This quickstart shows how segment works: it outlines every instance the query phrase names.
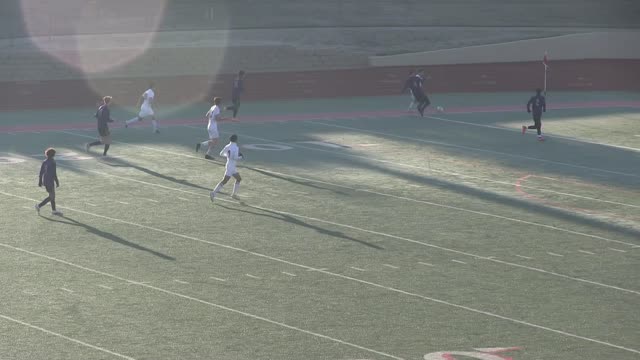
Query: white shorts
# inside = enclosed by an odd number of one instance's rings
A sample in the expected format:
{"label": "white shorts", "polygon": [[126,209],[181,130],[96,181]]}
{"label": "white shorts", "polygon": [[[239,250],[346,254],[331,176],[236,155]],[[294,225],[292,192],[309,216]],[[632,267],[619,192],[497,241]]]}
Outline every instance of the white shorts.
{"label": "white shorts", "polygon": [[225,176],[230,176],[230,177],[238,173],[236,167],[236,165],[227,165],[225,169]]}
{"label": "white shorts", "polygon": [[209,139],[218,139],[219,137],[219,133],[217,127],[218,126],[212,126],[207,128],[208,131]]}
{"label": "white shorts", "polygon": [[147,117],[154,116],[154,112],[152,108],[149,106],[142,106],[138,115],[139,118],[143,118]]}

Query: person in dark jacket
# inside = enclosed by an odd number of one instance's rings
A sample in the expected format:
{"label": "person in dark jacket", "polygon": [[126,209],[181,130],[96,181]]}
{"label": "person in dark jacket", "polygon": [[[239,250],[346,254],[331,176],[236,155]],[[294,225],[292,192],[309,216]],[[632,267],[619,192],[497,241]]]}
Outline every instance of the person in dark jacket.
{"label": "person in dark jacket", "polygon": [[40,208],[50,202],[52,210],[52,214],[58,216],[63,216],[62,212],[56,210],[55,188],[59,187],[59,182],[56,170],[56,163],[54,159],[56,152],[56,150],[52,148],[48,148],[45,152],[47,159],[42,163],[39,175],[39,181],[38,186],[40,187],[44,186],[49,195],[40,204],[36,204],[35,208],[38,214],[40,214]]}
{"label": "person in dark jacket", "polygon": [[524,135],[527,129],[537,129],[537,136],[539,141],[543,141],[544,139],[541,132],[541,123],[542,113],[546,111],[546,101],[545,97],[541,94],[542,90],[540,89],[536,89],[536,95],[531,97],[527,104],[527,112],[533,114],[534,125],[527,126],[523,125],[522,128],[522,134]]}
{"label": "person in dark jacket", "polygon": [[232,106],[226,107],[226,110],[233,110],[233,118],[236,118],[238,112],[240,107],[240,97],[244,92],[244,81],[245,73],[242,69],[238,74],[236,78],[233,83],[232,92]]}
{"label": "person in dark jacket", "polygon": [[111,136],[108,124],[115,121],[110,117],[110,112],[109,105],[112,99],[112,96],[104,96],[102,105],[98,109],[95,115],[97,122],[97,127],[99,136],[99,140],[91,143],[87,143],[85,146],[86,151],[89,151],[90,147],[98,145],[104,144],[103,156],[107,156],[107,153],[110,147],[111,141]]}

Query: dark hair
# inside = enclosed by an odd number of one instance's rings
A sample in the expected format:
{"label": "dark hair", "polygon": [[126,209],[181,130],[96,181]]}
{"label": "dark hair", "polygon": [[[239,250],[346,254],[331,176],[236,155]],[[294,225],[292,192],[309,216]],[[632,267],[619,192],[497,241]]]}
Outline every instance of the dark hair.
{"label": "dark hair", "polygon": [[229,140],[232,142],[237,142],[238,136],[235,134],[234,134],[230,136]]}
{"label": "dark hair", "polygon": [[213,103],[217,105],[219,103],[223,100],[222,99],[221,97],[214,97],[213,99]]}
{"label": "dark hair", "polygon": [[537,88],[536,91],[537,94],[539,94],[543,91],[539,88]]}
{"label": "dark hair", "polygon": [[55,156],[56,152],[57,151],[53,148],[47,148],[45,151],[45,155],[49,158],[51,158]]}

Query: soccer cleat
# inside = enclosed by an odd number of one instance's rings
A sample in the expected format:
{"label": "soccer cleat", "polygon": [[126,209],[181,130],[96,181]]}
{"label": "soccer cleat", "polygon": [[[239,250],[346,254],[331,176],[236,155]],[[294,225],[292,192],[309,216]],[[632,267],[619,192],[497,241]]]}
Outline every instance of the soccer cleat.
{"label": "soccer cleat", "polygon": [[542,135],[538,135],[537,140],[539,141],[543,141],[545,140],[543,136]]}
{"label": "soccer cleat", "polygon": [[523,124],[522,129],[522,135],[523,135],[525,134],[527,130],[527,126],[524,126]]}
{"label": "soccer cleat", "polygon": [[240,201],[240,197],[236,194],[232,194],[231,197],[232,198],[236,200]]}
{"label": "soccer cleat", "polygon": [[205,159],[210,160],[215,160],[215,158],[207,154],[205,155]]}
{"label": "soccer cleat", "polygon": [[201,147],[201,143],[197,143],[196,146],[196,150],[194,151],[198,152],[199,152],[199,151]]}
{"label": "soccer cleat", "polygon": [[210,194],[210,199],[213,203],[215,199],[215,192],[211,191]]}
{"label": "soccer cleat", "polygon": [[124,121],[124,127],[127,128],[128,128],[128,122],[126,121]]}
{"label": "soccer cleat", "polygon": [[52,210],[52,215],[59,216],[63,216],[63,213],[60,211],[54,210],[53,212]]}
{"label": "soccer cleat", "polygon": [[39,204],[35,204],[35,209],[38,215],[40,215],[40,208]]}
{"label": "soccer cleat", "polygon": [[155,134],[159,134],[160,133],[159,129],[155,129],[154,132]]}

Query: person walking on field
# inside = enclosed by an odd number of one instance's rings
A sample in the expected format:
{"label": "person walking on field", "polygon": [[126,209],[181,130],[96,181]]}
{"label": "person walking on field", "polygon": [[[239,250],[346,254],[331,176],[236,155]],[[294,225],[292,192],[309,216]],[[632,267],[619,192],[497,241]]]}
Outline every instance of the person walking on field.
{"label": "person walking on field", "polygon": [[541,130],[542,125],[541,122],[543,112],[546,112],[546,101],[545,97],[541,94],[542,90],[538,88],[535,95],[531,97],[527,104],[527,112],[532,113],[534,124],[529,126],[523,125],[522,128],[522,134],[524,135],[528,129],[536,129],[538,141],[544,141]]}

